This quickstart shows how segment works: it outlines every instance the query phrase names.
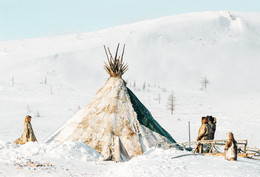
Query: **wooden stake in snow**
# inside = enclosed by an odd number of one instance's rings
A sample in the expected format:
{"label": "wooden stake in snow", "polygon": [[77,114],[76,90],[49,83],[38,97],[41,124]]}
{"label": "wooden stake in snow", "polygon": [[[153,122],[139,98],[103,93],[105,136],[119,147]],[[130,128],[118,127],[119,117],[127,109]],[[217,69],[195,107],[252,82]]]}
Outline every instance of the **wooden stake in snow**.
{"label": "wooden stake in snow", "polygon": [[190,141],[191,143],[190,132],[190,121],[188,121],[188,128],[189,140],[189,149],[191,146]]}

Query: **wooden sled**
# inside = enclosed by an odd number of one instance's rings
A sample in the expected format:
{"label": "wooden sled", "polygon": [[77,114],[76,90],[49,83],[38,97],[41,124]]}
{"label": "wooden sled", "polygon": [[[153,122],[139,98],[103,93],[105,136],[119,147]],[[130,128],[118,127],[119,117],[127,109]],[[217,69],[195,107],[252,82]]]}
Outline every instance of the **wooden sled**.
{"label": "wooden sled", "polygon": [[[199,145],[203,145],[204,152],[200,154],[206,155],[217,156],[223,156],[225,155],[224,150],[225,145],[227,140],[202,140],[200,141],[184,142],[180,143],[168,144],[168,147],[171,148],[175,147],[177,144],[181,146],[184,149],[188,151],[194,151],[192,152],[197,153],[199,152],[198,149]],[[247,147],[248,141],[246,140],[235,140],[237,141],[238,153],[238,157],[250,158],[251,159],[260,160],[260,150],[259,148],[251,147]]]}

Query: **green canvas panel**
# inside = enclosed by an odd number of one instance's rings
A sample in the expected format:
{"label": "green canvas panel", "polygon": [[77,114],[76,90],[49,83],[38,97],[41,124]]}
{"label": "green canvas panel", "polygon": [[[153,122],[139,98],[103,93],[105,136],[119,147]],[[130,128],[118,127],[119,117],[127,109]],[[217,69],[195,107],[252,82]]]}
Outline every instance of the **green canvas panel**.
{"label": "green canvas panel", "polygon": [[[140,123],[151,130],[158,133],[163,136],[167,138],[171,143],[176,143],[176,142],[167,131],[162,128],[159,124],[152,116],[150,112],[140,101],[129,88],[127,88],[131,101],[132,105],[134,109],[137,114],[137,118]],[[176,147],[181,148],[178,144]]]}

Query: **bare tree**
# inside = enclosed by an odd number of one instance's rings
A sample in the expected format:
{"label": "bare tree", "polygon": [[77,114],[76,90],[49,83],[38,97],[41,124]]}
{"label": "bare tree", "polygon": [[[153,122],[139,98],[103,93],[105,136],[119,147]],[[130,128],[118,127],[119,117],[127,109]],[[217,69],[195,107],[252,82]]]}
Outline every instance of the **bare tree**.
{"label": "bare tree", "polygon": [[210,85],[210,82],[205,75],[201,80],[201,90],[206,90],[208,86],[209,83]]}
{"label": "bare tree", "polygon": [[14,76],[12,76],[11,81],[11,85],[12,87],[15,83]]}
{"label": "bare tree", "polygon": [[172,91],[168,98],[167,109],[171,111],[171,114],[173,114],[173,112],[175,109],[175,103],[176,99],[173,92]]}
{"label": "bare tree", "polygon": [[47,83],[47,77],[45,75],[44,82],[45,86]]}
{"label": "bare tree", "polygon": [[146,86],[146,82],[144,82],[143,85],[143,90],[145,90]]}
{"label": "bare tree", "polygon": [[136,82],[134,81],[133,86],[135,89],[136,85]]}

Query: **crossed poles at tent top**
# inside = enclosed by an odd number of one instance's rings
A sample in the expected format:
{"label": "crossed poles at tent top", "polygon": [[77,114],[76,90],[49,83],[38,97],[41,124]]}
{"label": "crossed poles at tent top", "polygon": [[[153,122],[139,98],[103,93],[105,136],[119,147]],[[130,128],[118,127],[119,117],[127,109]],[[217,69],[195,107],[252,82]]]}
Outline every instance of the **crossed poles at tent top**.
{"label": "crossed poles at tent top", "polygon": [[[104,68],[106,71],[110,76],[111,77],[116,77],[121,78],[124,73],[128,70],[128,64],[126,64],[123,62],[123,58],[125,46],[125,44],[124,44],[122,53],[121,57],[120,54],[118,57],[118,52],[119,46],[120,44],[118,43],[116,51],[115,56],[113,57],[108,46],[106,50],[105,44],[104,47],[108,62],[108,65],[105,61],[104,64],[105,64]],[[108,55],[109,52],[109,57]],[[108,49],[108,53],[107,51]]]}

